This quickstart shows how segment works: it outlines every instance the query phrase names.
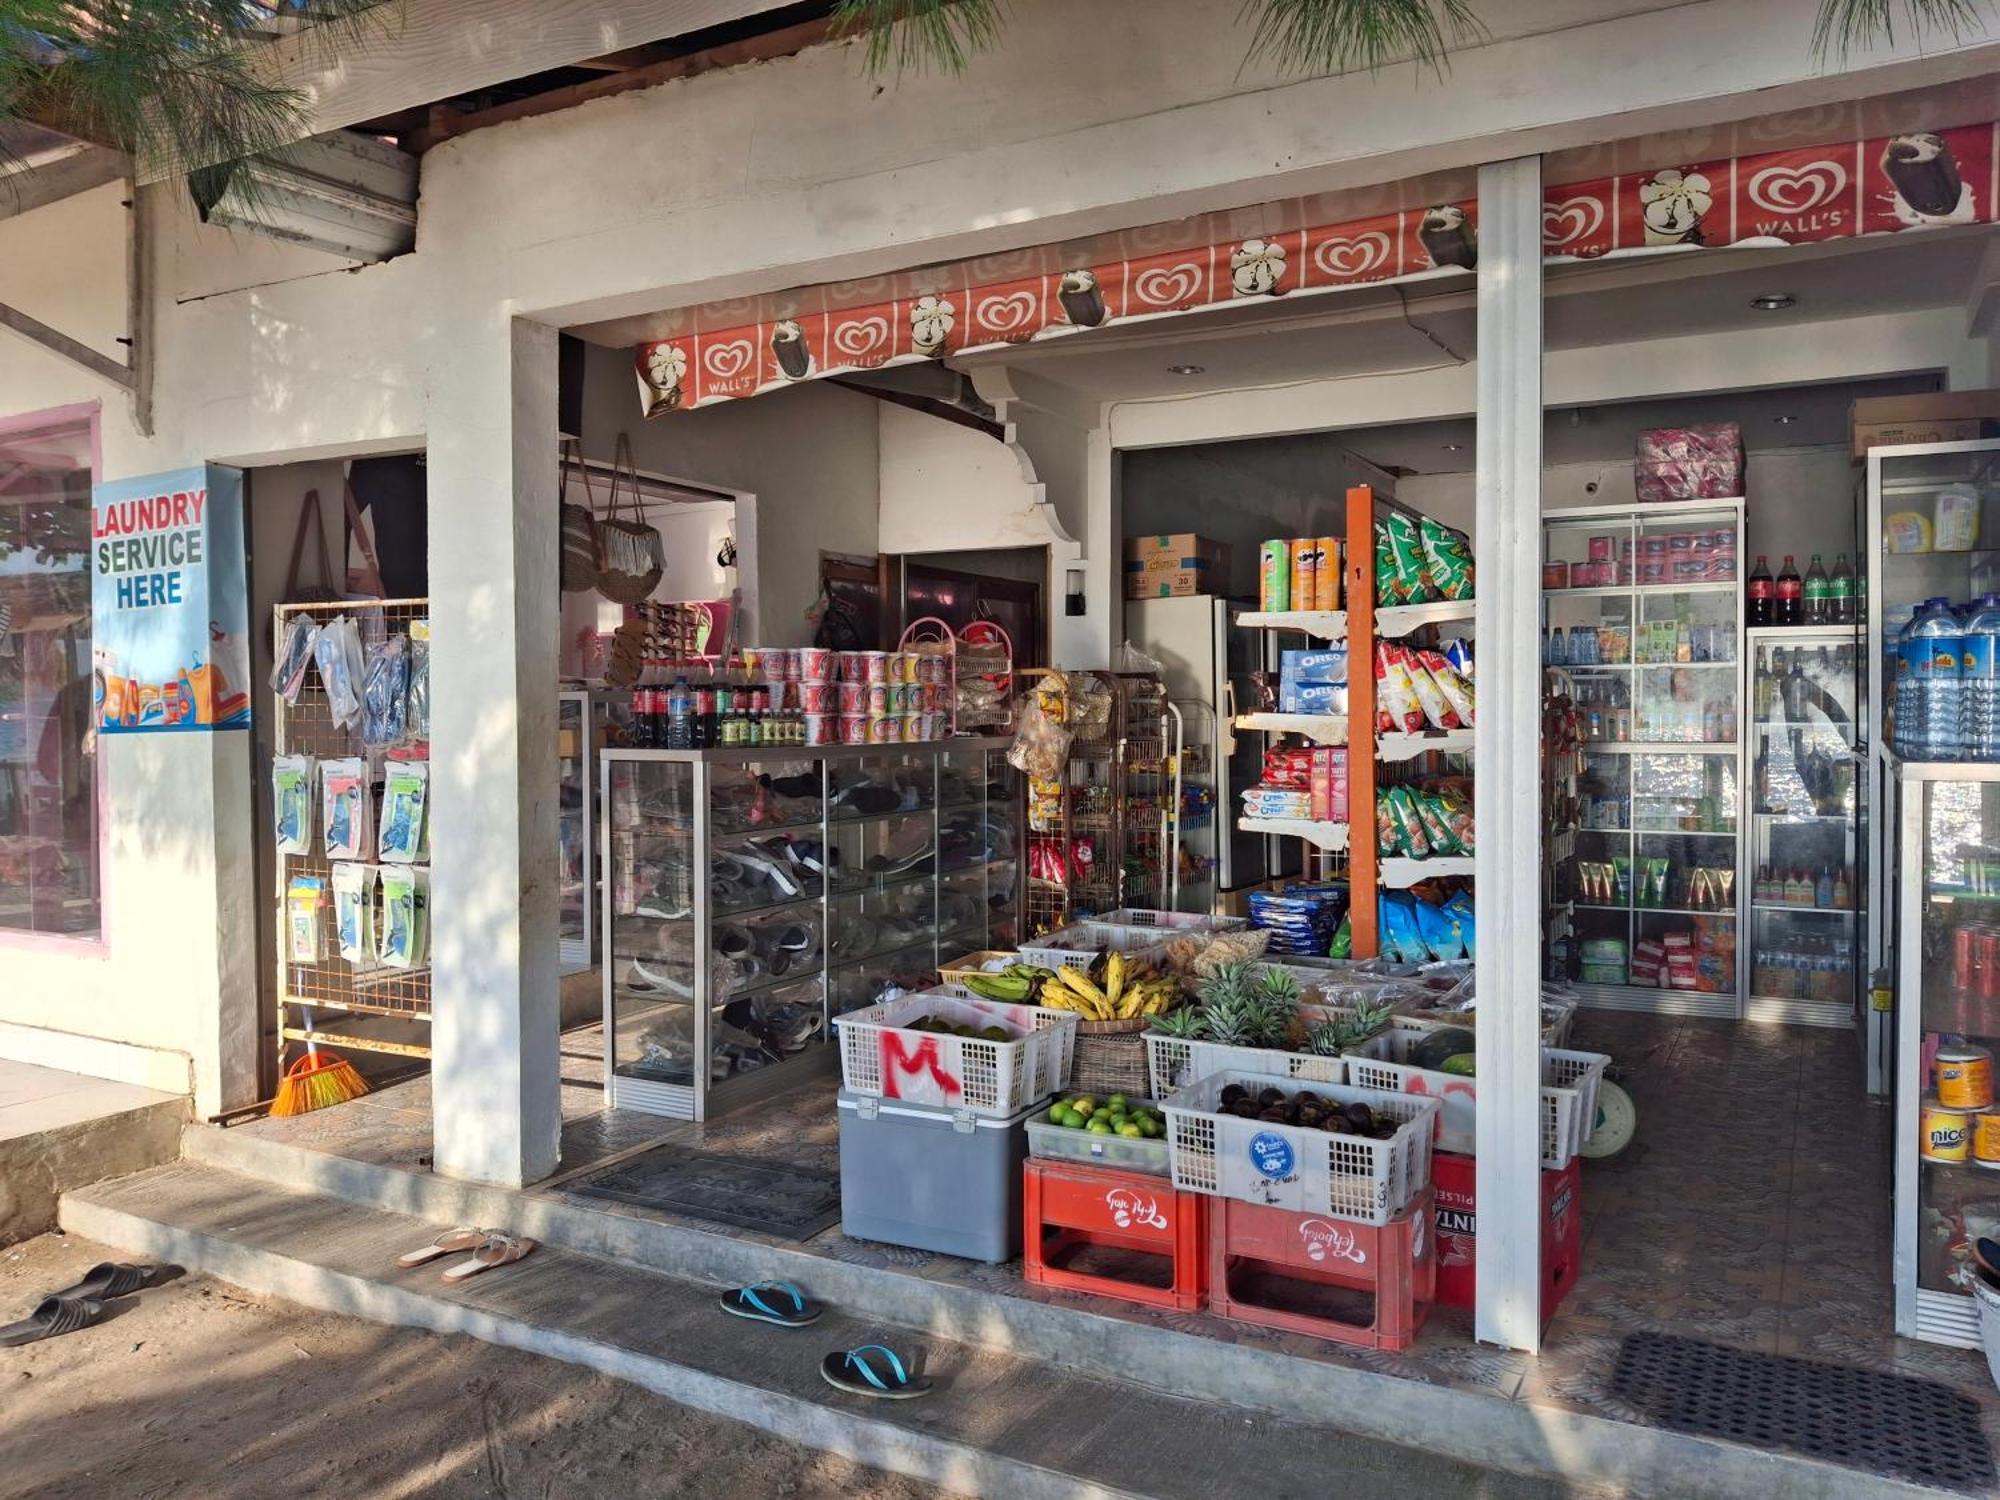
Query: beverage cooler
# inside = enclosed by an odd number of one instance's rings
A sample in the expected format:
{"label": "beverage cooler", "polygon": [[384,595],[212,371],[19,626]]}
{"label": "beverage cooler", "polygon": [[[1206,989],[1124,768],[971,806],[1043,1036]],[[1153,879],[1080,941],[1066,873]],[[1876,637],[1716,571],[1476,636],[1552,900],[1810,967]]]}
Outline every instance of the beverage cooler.
{"label": "beverage cooler", "polygon": [[2000,1237],[2000,1113],[1993,1108],[1993,1049],[2000,1044],[2000,764],[1902,763],[1895,766],[1900,821],[1896,1067],[1895,1262],[1897,1332],[1963,1348],[1980,1346],[1977,1311],[1971,1293],[1970,1245],[1979,1237]]}

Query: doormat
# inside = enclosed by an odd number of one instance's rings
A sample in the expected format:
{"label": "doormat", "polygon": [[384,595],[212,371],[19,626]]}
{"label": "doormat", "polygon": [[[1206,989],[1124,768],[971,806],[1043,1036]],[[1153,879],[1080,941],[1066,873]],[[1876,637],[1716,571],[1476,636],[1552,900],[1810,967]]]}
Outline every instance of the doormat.
{"label": "doormat", "polygon": [[1612,1381],[1613,1394],[1659,1426],[1675,1431],[1799,1454],[1919,1483],[1983,1492],[1996,1484],[1995,1459],[1982,1431],[1978,1405],[1967,1395],[1932,1380],[1796,1358],[1769,1355],[1668,1335],[1641,1332],[1624,1338]]}
{"label": "doormat", "polygon": [[671,1144],[645,1151],[565,1184],[561,1191],[571,1195],[604,1198],[663,1213],[690,1217],[804,1242],[840,1220],[840,1189],[838,1173],[696,1150]]}

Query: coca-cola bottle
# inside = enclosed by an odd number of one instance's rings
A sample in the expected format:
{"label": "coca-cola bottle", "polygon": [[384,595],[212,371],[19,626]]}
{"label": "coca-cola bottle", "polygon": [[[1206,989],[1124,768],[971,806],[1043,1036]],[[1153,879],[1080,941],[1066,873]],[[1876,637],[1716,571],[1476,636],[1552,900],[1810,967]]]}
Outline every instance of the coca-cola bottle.
{"label": "coca-cola bottle", "polygon": [[1782,626],[1795,626],[1803,623],[1803,582],[1792,555],[1786,554],[1776,581],[1776,624]]}
{"label": "coca-cola bottle", "polygon": [[1776,589],[1765,555],[1759,554],[1748,578],[1748,597],[1747,624],[1753,627],[1775,624]]}

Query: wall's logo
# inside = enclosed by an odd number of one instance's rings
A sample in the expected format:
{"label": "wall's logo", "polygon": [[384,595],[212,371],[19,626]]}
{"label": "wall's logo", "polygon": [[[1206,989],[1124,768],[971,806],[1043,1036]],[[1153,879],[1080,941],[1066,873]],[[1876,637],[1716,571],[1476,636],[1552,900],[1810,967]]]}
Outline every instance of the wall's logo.
{"label": "wall's logo", "polygon": [[1340,279],[1358,279],[1385,270],[1392,251],[1392,241],[1385,232],[1369,231],[1348,237],[1335,237],[1320,241],[1313,253],[1314,263],[1327,275]]}
{"label": "wall's logo", "polygon": [[749,369],[755,356],[754,346],[747,337],[705,344],[702,355],[704,370],[718,381],[727,382],[734,381]]}
{"label": "wall's logo", "polygon": [[1838,162],[1818,160],[1798,166],[1770,166],[1753,173],[1747,185],[1747,193],[1753,204],[1769,213],[1789,217],[1806,214],[1835,202],[1848,185],[1848,172]]}
{"label": "wall's logo", "polygon": [[1366,1265],[1368,1257],[1350,1228],[1321,1219],[1306,1219],[1297,1226],[1307,1257],[1318,1264],[1333,1260],[1343,1260],[1359,1265]]}
{"label": "wall's logo", "polygon": [[1581,241],[1588,241],[1602,227],[1605,216],[1604,203],[1596,197],[1580,196],[1567,199],[1559,203],[1545,204],[1543,211],[1543,233],[1545,250],[1558,252]]}
{"label": "wall's logo", "polygon": [[1033,292],[1021,290],[1010,293],[985,297],[977,305],[974,318],[982,328],[1003,339],[1034,331],[1034,324],[1040,309],[1040,300]]}
{"label": "wall's logo", "polygon": [[1166,1230],[1171,1227],[1168,1218],[1160,1211],[1156,1199],[1123,1188],[1107,1191],[1105,1202],[1119,1228],[1139,1227]]}
{"label": "wall's logo", "polygon": [[831,336],[834,349],[844,358],[857,362],[882,359],[888,356],[891,338],[891,328],[887,317],[879,313],[866,316],[850,318],[838,323]]}
{"label": "wall's logo", "polygon": [[1197,263],[1184,262],[1168,267],[1156,267],[1140,273],[1134,280],[1133,289],[1137,298],[1152,307],[1163,308],[1173,307],[1194,301],[1201,291],[1206,279],[1205,269]]}

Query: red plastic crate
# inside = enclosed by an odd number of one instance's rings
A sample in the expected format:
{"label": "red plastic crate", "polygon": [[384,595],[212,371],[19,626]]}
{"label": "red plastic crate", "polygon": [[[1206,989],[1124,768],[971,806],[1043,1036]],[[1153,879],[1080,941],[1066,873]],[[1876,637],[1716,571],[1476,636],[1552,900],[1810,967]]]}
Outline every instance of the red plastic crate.
{"label": "red plastic crate", "polygon": [[[1435,1236],[1429,1232],[1433,1210],[1428,1188],[1401,1213],[1382,1226],[1255,1205],[1231,1199],[1211,1200],[1209,1237],[1209,1309],[1233,1320],[1321,1337],[1357,1346],[1396,1351],[1412,1345],[1430,1309],[1435,1287]],[[1373,1294],[1373,1322],[1363,1325],[1327,1316],[1241,1300],[1236,1291],[1255,1272],[1291,1281]]]}
{"label": "red plastic crate", "polygon": [[[1436,1297],[1441,1304],[1469,1309],[1475,1304],[1476,1162],[1472,1156],[1439,1151],[1433,1155],[1432,1173],[1437,1247]],[[1580,1159],[1572,1158],[1564,1168],[1541,1171],[1545,1219],[1542,1230],[1542,1322],[1550,1321],[1579,1275],[1581,1236]]]}
{"label": "red plastic crate", "polygon": [[[1205,1237],[1209,1200],[1197,1194],[1175,1190],[1166,1178],[1044,1159],[1026,1162],[1024,1186],[1024,1269],[1028,1282],[1180,1311],[1198,1310],[1206,1300]],[[1051,1265],[1079,1246],[1096,1246],[1163,1258],[1171,1268],[1171,1283],[1164,1287]]]}

